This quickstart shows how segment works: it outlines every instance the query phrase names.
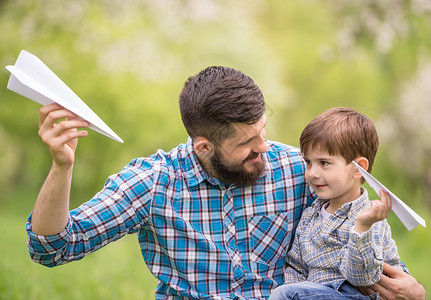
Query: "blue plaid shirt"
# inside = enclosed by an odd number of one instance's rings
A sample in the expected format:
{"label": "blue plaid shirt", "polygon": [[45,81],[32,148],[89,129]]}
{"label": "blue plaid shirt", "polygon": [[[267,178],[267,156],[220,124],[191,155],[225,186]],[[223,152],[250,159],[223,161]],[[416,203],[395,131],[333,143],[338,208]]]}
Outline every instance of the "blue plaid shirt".
{"label": "blue plaid shirt", "polygon": [[205,172],[198,161],[189,138],[187,144],[182,144],[167,153],[160,150],[150,157],[135,159],[119,173],[109,177],[103,189],[90,201],[71,211],[68,226],[56,236],[38,236],[31,231],[31,215],[27,223],[29,251],[33,260],[44,265],[53,266],[79,259],[127,234],[137,233],[143,257],[151,272],[159,281],[156,291],[155,299],[178,299],[182,297],[201,299],[267,299],[271,290],[283,283],[283,272],[285,268],[285,256],[302,212],[312,202],[304,177],[305,167],[298,148],[268,141],[269,150],[263,156],[265,160],[265,171],[255,186],[242,188],[229,186]]}

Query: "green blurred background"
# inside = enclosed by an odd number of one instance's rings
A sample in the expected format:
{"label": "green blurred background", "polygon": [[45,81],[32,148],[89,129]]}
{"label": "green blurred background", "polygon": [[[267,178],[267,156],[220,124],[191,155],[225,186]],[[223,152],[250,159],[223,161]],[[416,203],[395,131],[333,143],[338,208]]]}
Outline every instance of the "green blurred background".
{"label": "green blurred background", "polygon": [[[206,0],[57,1],[39,0],[0,0],[0,66],[13,65],[20,51],[24,49],[38,56],[108,124],[126,143],[120,144],[90,130],[89,137],[80,140],[72,190],[72,207],[77,206],[88,199],[100,189],[109,175],[118,171],[133,158],[150,155],[160,148],[169,150],[188,138],[180,120],[177,99],[185,79],[210,65],[224,65],[239,69],[251,76],[261,88],[266,98],[268,109],[267,137],[297,146],[300,131],[314,116],[331,107],[348,106],[367,114],[375,121],[382,143],[372,173],[428,222],[430,215],[431,199],[431,5],[429,1],[378,0],[372,1],[330,0],[248,1]],[[75,263],[51,269],[32,263],[27,254],[25,223],[39,189],[50,167],[50,157],[37,134],[39,105],[6,89],[9,73],[3,68],[0,72],[0,260],[0,299],[152,299],[157,282],[148,271],[140,253],[136,236],[129,236]],[[389,218],[402,260],[406,262],[412,275],[427,288],[431,288],[430,231],[420,226],[408,232],[392,212]]]}

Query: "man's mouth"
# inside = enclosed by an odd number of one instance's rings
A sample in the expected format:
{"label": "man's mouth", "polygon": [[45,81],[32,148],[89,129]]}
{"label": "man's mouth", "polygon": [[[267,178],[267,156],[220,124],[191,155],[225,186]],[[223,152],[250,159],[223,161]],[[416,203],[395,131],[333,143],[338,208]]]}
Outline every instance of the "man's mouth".
{"label": "man's mouth", "polygon": [[253,163],[259,161],[260,157],[260,154],[259,153],[251,152],[248,157],[243,161],[246,162],[251,162]]}

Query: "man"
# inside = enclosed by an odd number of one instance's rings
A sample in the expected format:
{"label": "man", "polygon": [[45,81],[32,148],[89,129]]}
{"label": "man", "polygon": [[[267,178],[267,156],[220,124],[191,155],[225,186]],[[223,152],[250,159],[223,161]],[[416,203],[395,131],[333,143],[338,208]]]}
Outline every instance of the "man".
{"label": "man", "polygon": [[[76,120],[75,115],[57,105],[49,105],[41,109],[39,134],[49,150],[53,160],[50,172],[37,198],[33,212],[27,224],[30,254],[33,260],[48,266],[53,266],[82,258],[86,255],[129,233],[137,233],[142,253],[151,273],[159,279],[155,299],[263,299],[268,297],[271,290],[282,284],[285,254],[303,209],[312,201],[304,179],[304,164],[297,148],[265,140],[265,101],[260,90],[249,77],[234,69],[222,67],[211,67],[188,79],[179,97],[181,117],[191,139],[166,153],[160,150],[149,158],[137,158],[117,174],[108,178],[104,188],[89,201],[69,212],[69,197],[77,139],[87,135],[86,131],[76,129],[88,126],[86,122]],[[399,289],[398,294],[415,291],[424,292],[422,287],[410,276],[401,272],[387,284],[392,290]]]}

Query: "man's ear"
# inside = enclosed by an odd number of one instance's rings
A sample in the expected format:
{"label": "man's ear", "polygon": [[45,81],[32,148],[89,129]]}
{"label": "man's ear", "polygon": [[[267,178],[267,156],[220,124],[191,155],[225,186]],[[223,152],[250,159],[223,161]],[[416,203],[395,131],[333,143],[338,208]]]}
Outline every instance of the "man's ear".
{"label": "man's ear", "polygon": [[[365,170],[368,171],[369,163],[368,159],[364,157],[357,157],[357,158],[353,160]],[[357,178],[361,178],[362,176],[362,175],[359,170],[355,167],[355,172],[354,177]]]}
{"label": "man's ear", "polygon": [[211,153],[214,149],[214,144],[207,139],[203,137],[198,137],[194,139],[193,143],[193,147],[198,157],[206,156]]}

